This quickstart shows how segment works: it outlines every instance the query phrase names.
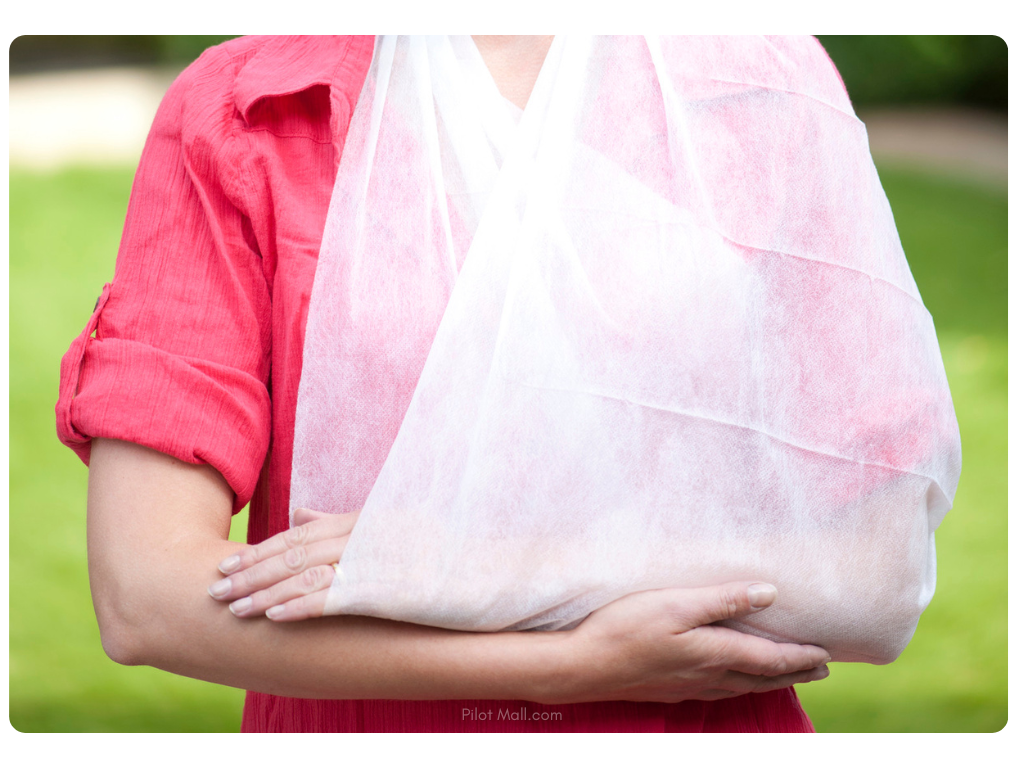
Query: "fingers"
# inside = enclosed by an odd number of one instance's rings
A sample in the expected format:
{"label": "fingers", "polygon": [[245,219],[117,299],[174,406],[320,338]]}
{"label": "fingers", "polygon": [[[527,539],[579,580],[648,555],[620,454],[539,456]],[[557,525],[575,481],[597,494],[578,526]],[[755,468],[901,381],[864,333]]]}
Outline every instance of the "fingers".
{"label": "fingers", "polygon": [[326,603],[327,589],[295,599],[269,609],[266,613],[267,618],[277,622],[285,622],[296,621],[323,616],[324,608]]}
{"label": "fingers", "polygon": [[[725,619],[738,618],[772,604],[776,596],[775,588],[749,581],[701,589],[658,589],[629,594],[596,611],[570,633],[581,642],[575,655],[589,659],[586,669],[598,679],[610,669],[614,679],[632,681],[615,689],[615,698],[639,701],[677,702],[689,699],[712,700],[753,692],[775,690],[827,677],[828,651],[815,646],[776,642],[715,624]],[[578,700],[599,700],[608,694],[597,685],[593,691],[586,691]]]}
{"label": "fingers", "polygon": [[801,672],[821,667],[831,661],[830,653],[818,646],[776,642],[723,627],[704,626],[691,631],[689,637],[707,641],[708,647],[714,649],[710,654],[721,667],[744,674],[771,677]]}
{"label": "fingers", "polygon": [[295,517],[297,524],[301,519],[305,522],[255,545],[248,546],[220,563],[219,570],[227,576],[246,569],[260,562],[284,553],[289,549],[325,539],[350,535],[358,516],[358,512],[334,515],[300,509],[295,511]]}
{"label": "fingers", "polygon": [[[243,618],[266,614],[272,618],[278,618],[276,611],[272,616],[268,609],[296,602],[299,598],[314,597],[317,599],[301,603],[308,610],[316,610],[312,615],[317,617],[323,615],[326,596],[335,576],[334,568],[329,565],[321,565],[306,570],[295,576],[275,584],[267,589],[257,591],[232,603],[229,608],[234,615]],[[294,605],[285,615],[294,613]]]}
{"label": "fingers", "polygon": [[823,665],[812,669],[794,673],[769,677],[745,674],[737,672],[728,673],[720,683],[720,687],[707,690],[699,698],[706,700],[713,700],[731,697],[748,693],[760,693],[787,688],[795,685],[818,681],[827,678],[830,672],[827,666]]}
{"label": "fingers", "polygon": [[318,566],[329,566],[339,561],[344,551],[347,536],[314,541],[307,546],[297,546],[287,549],[283,553],[258,562],[215,583],[209,589],[211,596],[220,601],[233,601],[246,597],[251,597],[255,592],[268,589],[274,586],[301,576],[305,572]]}
{"label": "fingers", "polygon": [[294,514],[294,527],[259,544],[248,547],[223,561],[218,568],[228,576],[210,586],[209,593],[217,600],[231,602],[230,609],[235,616],[244,617],[266,615],[275,621],[291,621],[322,616],[328,592],[334,577],[333,563],[339,562],[348,538],[358,517],[358,512],[336,515],[298,508]]}
{"label": "fingers", "polygon": [[292,523],[292,527],[296,527],[318,520],[335,516],[329,513],[303,508],[299,508],[294,511]]}
{"label": "fingers", "polygon": [[776,642],[722,627],[708,626],[724,620],[740,618],[757,612],[773,604],[778,594],[775,586],[761,582],[734,582],[705,588],[668,590],[672,617],[677,623],[675,631],[710,640],[709,653],[725,668],[745,674],[760,676],[772,676],[787,675],[821,667],[832,659],[826,650],[816,646]]}

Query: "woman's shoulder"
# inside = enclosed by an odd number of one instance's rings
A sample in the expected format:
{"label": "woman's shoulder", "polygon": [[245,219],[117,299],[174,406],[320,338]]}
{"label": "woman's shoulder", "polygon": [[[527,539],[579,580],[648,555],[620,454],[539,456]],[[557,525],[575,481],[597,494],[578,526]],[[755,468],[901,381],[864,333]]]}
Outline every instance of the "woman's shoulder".
{"label": "woman's shoulder", "polygon": [[327,83],[346,59],[360,55],[368,45],[371,53],[373,37],[348,35],[332,36],[297,36],[255,35],[235,38],[209,48],[181,73],[178,80],[185,84],[211,83],[231,87],[240,84],[247,88],[262,88],[274,94],[281,88],[293,86],[303,81]]}
{"label": "woman's shoulder", "polygon": [[235,130],[244,130],[257,107],[264,100],[272,97],[294,95],[319,86],[338,91],[346,98],[357,95],[372,53],[372,37],[358,36],[247,36],[230,40],[208,49],[178,76],[165,96],[155,127],[181,131],[183,137],[200,135],[211,140],[218,134],[225,138]]}

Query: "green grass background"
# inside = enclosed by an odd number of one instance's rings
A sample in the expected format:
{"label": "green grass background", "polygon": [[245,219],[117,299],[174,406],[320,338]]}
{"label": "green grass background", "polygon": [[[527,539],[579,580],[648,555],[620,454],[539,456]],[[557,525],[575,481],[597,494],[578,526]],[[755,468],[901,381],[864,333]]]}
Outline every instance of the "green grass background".
{"label": "green grass background", "polygon": [[[57,394],[60,357],[85,324],[104,282],[110,280],[132,177],[130,169],[72,169],[51,173],[11,172],[10,187],[10,720],[21,731],[236,731],[239,726],[243,693],[143,667],[120,667],[104,656],[91,608],[85,546],[86,468],[55,437],[53,408]],[[912,269],[936,323],[962,434],[964,463],[956,505],[937,533],[939,563],[937,595],[903,657],[887,667],[834,663],[830,679],[798,689],[819,731],[996,731],[1007,721],[1007,190],[899,168],[880,169]],[[236,518],[231,538],[244,540],[244,515]]]}

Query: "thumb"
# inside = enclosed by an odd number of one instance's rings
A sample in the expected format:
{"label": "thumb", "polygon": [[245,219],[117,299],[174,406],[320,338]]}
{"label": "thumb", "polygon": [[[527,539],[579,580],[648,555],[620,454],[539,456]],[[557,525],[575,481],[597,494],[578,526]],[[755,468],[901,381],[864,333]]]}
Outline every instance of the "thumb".
{"label": "thumb", "polygon": [[773,585],[761,582],[733,582],[716,586],[686,590],[689,594],[682,616],[688,629],[729,619],[740,618],[757,612],[773,604],[779,594]]}

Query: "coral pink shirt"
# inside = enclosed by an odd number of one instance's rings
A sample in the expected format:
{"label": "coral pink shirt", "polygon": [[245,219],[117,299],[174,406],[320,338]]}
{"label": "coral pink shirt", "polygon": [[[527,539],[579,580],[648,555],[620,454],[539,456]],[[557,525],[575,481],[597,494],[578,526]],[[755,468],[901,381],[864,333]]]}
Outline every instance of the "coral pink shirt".
{"label": "coral pink shirt", "polygon": [[[58,437],[88,463],[91,437],[115,438],[144,445],[191,463],[213,465],[235,491],[235,511],[250,503],[248,541],[258,542],[287,528],[295,412],[308,304],[334,178],[350,118],[372,55],[373,37],[257,37],[234,40],[208,51],[174,82],[158,111],[134,182],[113,282],[105,286],[87,326],[63,358],[57,416]],[[812,730],[792,688],[718,701],[675,704],[612,702],[548,707],[524,702],[470,701],[345,701],[296,699],[249,692],[241,725],[244,731],[804,731]]]}

